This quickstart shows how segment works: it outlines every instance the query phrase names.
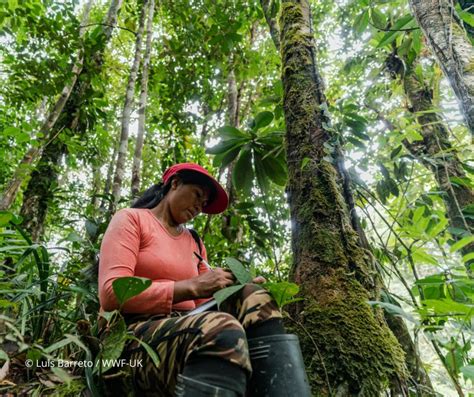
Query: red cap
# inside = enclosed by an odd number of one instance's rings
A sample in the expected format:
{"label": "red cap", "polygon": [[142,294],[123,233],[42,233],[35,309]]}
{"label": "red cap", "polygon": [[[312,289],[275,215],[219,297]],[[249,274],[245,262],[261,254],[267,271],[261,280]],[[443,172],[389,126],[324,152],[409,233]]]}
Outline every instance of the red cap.
{"label": "red cap", "polygon": [[216,190],[216,194],[212,202],[208,203],[208,205],[203,208],[202,212],[209,214],[216,214],[222,212],[227,208],[228,204],[228,196],[226,192],[223,188],[209,173],[206,169],[197,164],[193,163],[180,163],[172,166],[167,169],[164,173],[162,179],[163,183],[166,184],[172,176],[183,170],[187,170],[197,172],[209,178],[209,180],[214,186]]}

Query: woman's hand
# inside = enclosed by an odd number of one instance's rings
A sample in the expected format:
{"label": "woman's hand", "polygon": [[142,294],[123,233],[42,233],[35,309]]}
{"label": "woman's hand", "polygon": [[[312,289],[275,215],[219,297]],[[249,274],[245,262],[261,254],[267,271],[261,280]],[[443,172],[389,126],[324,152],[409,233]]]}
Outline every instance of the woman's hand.
{"label": "woman's hand", "polygon": [[227,287],[235,283],[235,278],[231,271],[220,268],[213,268],[212,271],[207,271],[192,279],[191,279],[194,283],[194,287],[195,293],[197,298],[206,298],[212,296],[213,293],[219,290]]}
{"label": "woman's hand", "polygon": [[262,276],[258,276],[256,277],[251,281],[256,284],[261,284],[266,283],[267,280]]}

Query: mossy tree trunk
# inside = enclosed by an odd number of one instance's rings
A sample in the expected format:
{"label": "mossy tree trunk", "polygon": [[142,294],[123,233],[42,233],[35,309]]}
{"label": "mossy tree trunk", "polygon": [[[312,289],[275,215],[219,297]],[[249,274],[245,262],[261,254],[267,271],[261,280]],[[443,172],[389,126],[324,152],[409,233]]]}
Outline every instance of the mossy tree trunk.
{"label": "mossy tree trunk", "polygon": [[[70,96],[77,81],[78,77],[82,71],[84,60],[84,52],[82,49],[78,54],[77,60],[72,67],[71,74],[69,81],[65,85],[41,127],[38,135],[43,137],[40,141],[39,145],[31,146],[25,154],[3,192],[0,202],[0,210],[8,210],[15,200],[20,190],[21,186],[29,174],[31,165],[38,159],[44,149],[51,141],[56,139],[58,135],[54,127]],[[94,1],[90,0],[86,3],[81,20],[81,25],[86,25],[89,19],[89,15]],[[83,37],[85,31],[83,27],[80,30],[80,36]],[[46,101],[44,100],[42,106]]]}
{"label": "mossy tree trunk", "polygon": [[148,5],[148,0],[143,0],[141,11],[138,23],[138,29],[136,35],[134,59],[131,66],[125,95],[125,99],[122,113],[121,124],[121,132],[120,141],[112,189],[112,194],[114,202],[114,206],[116,207],[121,197],[121,192],[125,171],[128,148],[130,121],[134,103],[136,80],[141,61],[142,49],[142,38],[145,25],[146,13]]}
{"label": "mossy tree trunk", "polygon": [[138,127],[132,170],[132,176],[131,189],[132,197],[136,197],[139,195],[141,179],[141,171],[142,153],[144,142],[145,132],[146,110],[148,95],[148,79],[152,46],[153,32],[153,23],[155,3],[154,0],[150,0],[148,8],[149,8],[148,15],[145,53],[142,66],[141,88],[138,109]]}
{"label": "mossy tree trunk", "polygon": [[[57,185],[61,158],[67,153],[66,137],[62,139],[55,139],[46,146],[31,177],[24,193],[22,206],[20,214],[23,218],[23,227],[31,234],[33,241],[41,240],[48,208],[54,197],[54,190]],[[81,112],[91,93],[91,79],[100,72],[102,67],[104,51],[113,31],[123,0],[112,0],[99,37],[95,41],[96,51],[91,59],[85,59],[78,81],[75,85],[53,129],[55,138],[61,134],[65,135],[65,131],[72,135],[93,127],[90,120],[82,120],[81,116],[85,116]]]}
{"label": "mossy tree trunk", "polygon": [[282,73],[284,89],[284,108],[286,124],[286,150],[289,176],[288,193],[292,222],[292,247],[294,258],[292,277],[301,287],[301,294],[304,299],[296,304],[292,311],[293,318],[309,333],[301,333],[302,344],[313,389],[314,395],[348,395],[375,396],[383,392],[393,378],[405,381],[404,354],[396,339],[385,324],[382,313],[369,307],[367,301],[376,296],[376,283],[371,272],[371,257],[360,245],[360,241],[351,223],[351,219],[343,194],[340,169],[336,165],[337,136],[330,126],[322,81],[315,62],[315,47],[311,25],[310,9],[307,1],[282,1],[280,14]]}
{"label": "mossy tree trunk", "polygon": [[409,0],[414,15],[424,34],[431,50],[436,57],[460,104],[466,123],[472,134],[474,134],[474,49],[464,29],[462,21],[454,9],[454,2],[447,0]]}
{"label": "mossy tree trunk", "polygon": [[[416,65],[412,65],[403,76],[403,87],[411,105],[411,109],[421,127],[420,131],[424,140],[411,142],[404,141],[404,144],[413,156],[419,160],[429,169],[433,172],[446,207],[447,215],[451,227],[464,230],[468,233],[474,233],[474,219],[464,216],[462,210],[468,206],[474,204],[474,192],[469,186],[452,182],[453,178],[462,178],[466,177],[462,164],[456,152],[449,141],[448,131],[443,121],[435,111],[432,101],[432,90],[420,80],[413,71]],[[463,255],[474,252],[474,242],[465,246],[462,250]],[[474,259],[466,264],[469,268]]]}

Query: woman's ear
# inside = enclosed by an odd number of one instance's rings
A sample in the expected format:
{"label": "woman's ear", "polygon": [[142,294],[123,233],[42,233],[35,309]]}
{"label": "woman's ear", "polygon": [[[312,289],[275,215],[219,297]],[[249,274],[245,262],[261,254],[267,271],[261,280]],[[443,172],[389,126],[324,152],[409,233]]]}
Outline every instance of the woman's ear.
{"label": "woman's ear", "polygon": [[171,184],[171,189],[174,190],[176,189],[181,182],[179,178],[177,177],[176,177],[172,179]]}

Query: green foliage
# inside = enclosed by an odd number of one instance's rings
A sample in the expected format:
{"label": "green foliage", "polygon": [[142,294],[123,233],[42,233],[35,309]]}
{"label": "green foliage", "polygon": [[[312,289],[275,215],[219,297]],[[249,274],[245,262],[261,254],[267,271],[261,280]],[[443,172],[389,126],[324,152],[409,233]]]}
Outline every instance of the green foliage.
{"label": "green foliage", "polygon": [[125,302],[137,295],[141,293],[151,286],[152,280],[146,278],[138,277],[122,277],[114,280],[112,284],[113,290],[121,307],[125,304]]}
{"label": "green foliage", "polygon": [[[109,3],[100,2],[93,7],[82,39],[79,35],[83,1],[4,1],[0,10],[0,147],[0,184],[3,190],[17,169],[25,174],[19,195],[9,211],[0,211],[1,308],[7,328],[0,330],[0,344],[13,347],[10,356],[37,359],[119,357],[125,344],[131,340],[118,313],[105,315],[109,330],[96,357],[74,327],[82,320],[90,324],[89,338],[97,338],[98,291],[93,268],[103,234],[113,213],[107,175],[113,166],[129,64],[132,55],[139,7],[133,1],[124,1],[115,32],[104,53],[102,73],[92,59],[103,46],[103,19]],[[472,321],[473,283],[464,265],[472,266],[474,253],[465,251],[473,242],[472,231],[463,224],[474,219],[473,202],[461,206],[462,224],[453,226],[444,201],[447,189],[473,189],[471,137],[461,120],[441,73],[428,49],[405,0],[356,0],[338,3],[311,2],[317,48],[314,56],[326,82],[327,109],[331,114],[333,131],[345,152],[344,162],[350,173],[357,212],[371,247],[379,276],[397,292],[389,302],[374,299],[368,303],[409,321],[422,344],[427,337],[441,352],[438,362],[430,358],[435,388],[453,389],[438,365],[443,365],[451,379],[473,382]],[[141,184],[143,189],[159,180],[165,168],[179,161],[195,161],[205,166],[225,184],[233,184],[238,196],[225,216],[230,234],[224,235],[222,217],[197,217],[193,225],[203,238],[211,263],[227,263],[240,283],[215,294],[220,303],[251,280],[256,271],[270,281],[264,285],[281,307],[297,301],[298,285],[287,282],[292,262],[290,212],[291,189],[283,191],[288,182],[279,52],[274,49],[259,2],[238,0],[231,2],[167,0],[157,6],[154,30]],[[51,170],[60,175],[47,198],[48,213],[43,239],[33,242],[18,217],[28,177],[38,164],[17,166],[30,148],[44,150],[45,138],[38,130],[66,84],[71,81],[72,67],[83,50],[86,73],[79,79],[81,92],[76,115],[77,126],[66,125],[46,147],[60,141],[67,148]],[[100,395],[100,372],[111,373],[109,368],[84,369],[78,380],[69,370],[55,372],[55,388],[48,388],[37,381],[43,370],[35,368],[28,375],[11,360],[7,378],[20,386],[2,386],[1,393],[20,393],[23,387],[37,394],[77,395],[86,387],[95,395]],[[422,150],[425,144],[422,127],[438,123],[420,122],[419,117],[437,113],[448,123],[451,149],[435,153],[424,151],[418,159],[408,150],[407,142]],[[367,310],[351,297],[338,302],[308,331],[332,342],[334,328]],[[434,107],[424,112],[412,112],[402,79],[409,74],[422,84]],[[151,281],[133,277],[113,283],[120,305],[146,289]],[[226,111],[228,104],[228,75],[234,71],[239,101],[239,123],[231,127]],[[460,158],[462,174],[447,179],[444,191],[437,183],[435,169],[440,174],[455,156]],[[314,258],[326,256],[328,231],[322,229]],[[373,348],[369,341],[348,337],[335,343],[351,341],[365,347],[362,358]],[[468,25],[472,25],[472,14],[456,5],[457,15]],[[315,164],[308,156],[297,166],[303,173]],[[359,366],[360,351],[348,345],[348,355]],[[159,361],[151,347],[138,340],[155,364]],[[271,16],[281,13],[280,1],[271,1]],[[120,206],[129,206],[128,179]],[[332,358],[328,368],[336,374],[341,360]],[[133,136],[127,154],[128,168],[133,155]],[[362,362],[353,379],[366,376]],[[401,61],[389,70],[390,55]],[[252,269],[230,257],[246,258]],[[226,168],[233,164],[233,174],[228,181]],[[326,377],[318,362],[319,375],[318,382]],[[311,352],[311,339],[303,341]],[[371,325],[355,323],[354,328]]]}
{"label": "green foliage", "polygon": [[[235,293],[241,290],[247,283],[251,283],[254,277],[251,272],[248,271],[241,262],[234,258],[229,257],[225,259],[226,263],[236,278],[238,284],[223,289],[216,292],[214,296],[219,306],[228,298]],[[300,300],[302,298],[295,299],[294,296],[298,294],[300,288],[296,284],[284,281],[285,282],[267,282],[262,285],[273,297],[280,308],[286,305]]]}

